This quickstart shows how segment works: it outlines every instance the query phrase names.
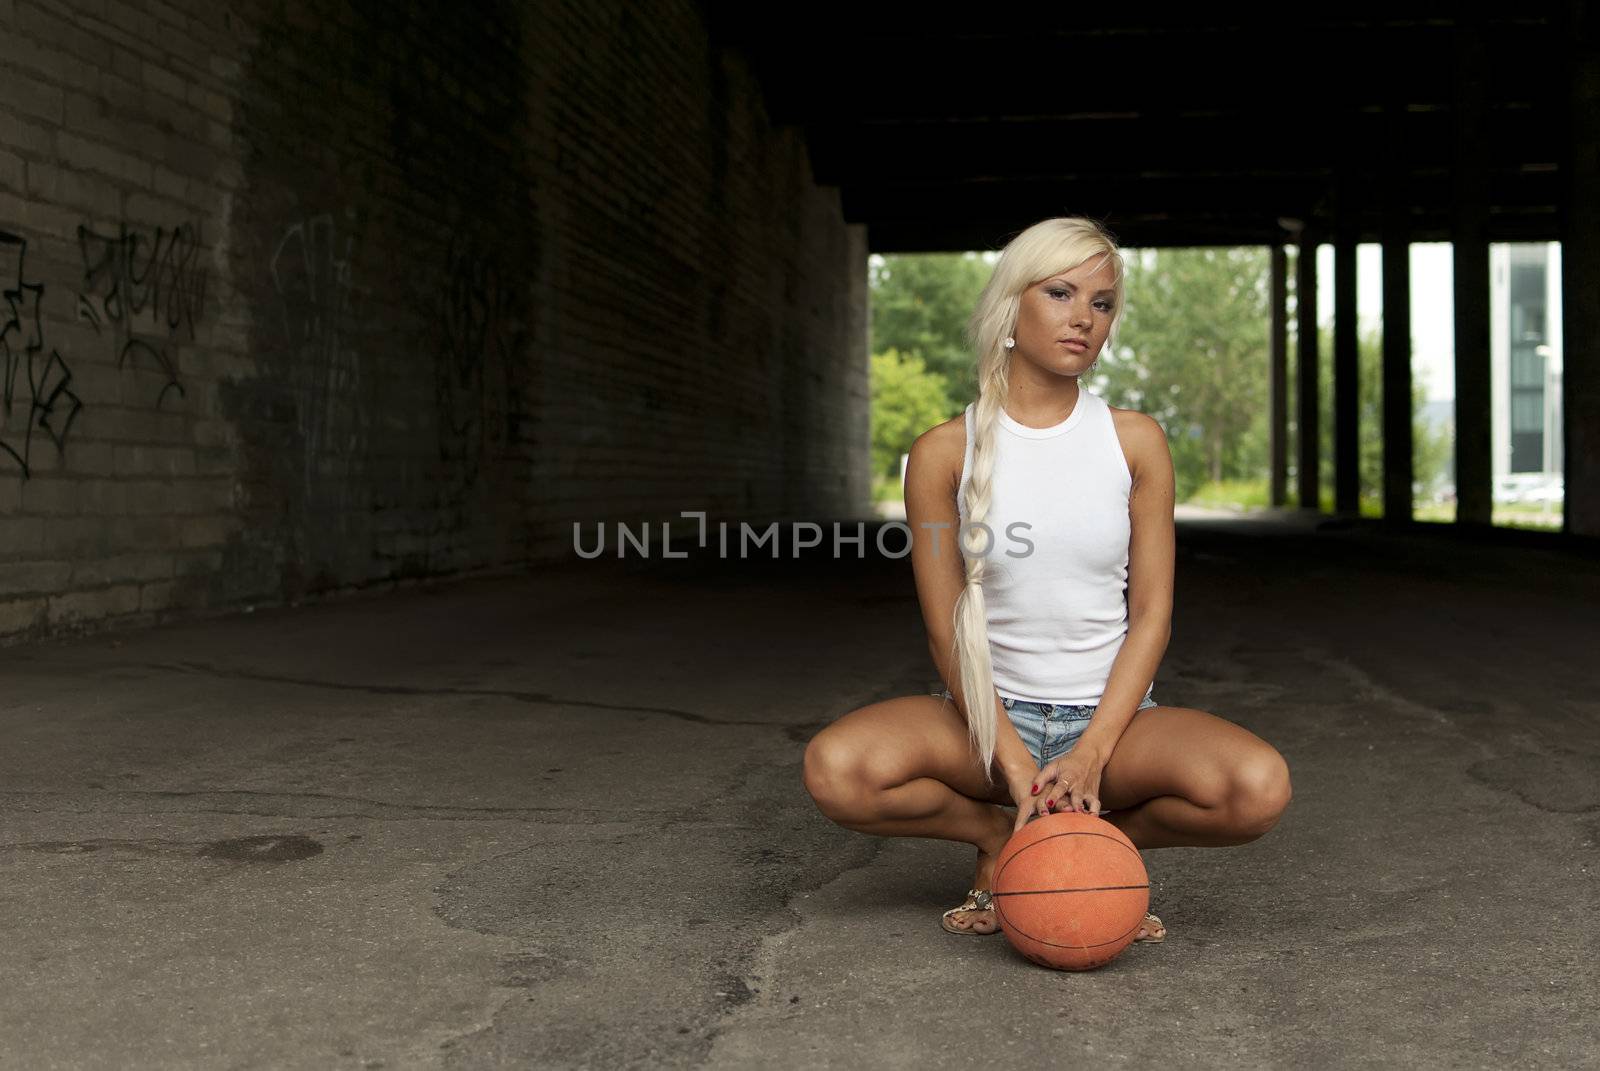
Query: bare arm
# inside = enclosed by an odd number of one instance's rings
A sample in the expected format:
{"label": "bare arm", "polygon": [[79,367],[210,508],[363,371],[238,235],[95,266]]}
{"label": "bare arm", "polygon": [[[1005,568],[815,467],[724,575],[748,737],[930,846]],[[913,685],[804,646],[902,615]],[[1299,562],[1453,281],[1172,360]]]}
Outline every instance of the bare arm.
{"label": "bare arm", "polygon": [[1170,640],[1174,581],[1174,471],[1165,434],[1158,421],[1140,413],[1130,422],[1128,442],[1133,482],[1129,500],[1130,526],[1128,593],[1129,626],[1096,711],[1075,747],[1093,751],[1103,761],[1107,761],[1154,677]]}
{"label": "bare arm", "polygon": [[[953,436],[948,427],[931,429],[914,442],[907,461],[905,496],[907,521],[912,533],[912,562],[919,601],[927,633],[930,655],[964,719],[969,717],[953,647],[955,603],[967,578],[959,541],[959,515],[956,498],[965,443],[959,426]],[[990,695],[991,715],[996,721],[996,764],[1008,779],[1016,772],[1030,777],[1038,767],[996,695]]]}

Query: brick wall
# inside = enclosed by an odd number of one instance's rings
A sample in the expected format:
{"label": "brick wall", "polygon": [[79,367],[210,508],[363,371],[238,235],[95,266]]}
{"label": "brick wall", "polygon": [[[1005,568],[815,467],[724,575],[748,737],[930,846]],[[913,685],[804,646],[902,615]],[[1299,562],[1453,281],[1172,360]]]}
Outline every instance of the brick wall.
{"label": "brick wall", "polygon": [[800,134],[770,125],[743,57],[710,46],[696,5],[604,3],[213,4],[199,0],[0,0],[0,388],[0,642],[321,597],[368,587],[573,556],[571,524],[664,519],[697,509],[727,520],[865,515],[868,496],[865,235],[841,222],[836,190],[814,187]]}

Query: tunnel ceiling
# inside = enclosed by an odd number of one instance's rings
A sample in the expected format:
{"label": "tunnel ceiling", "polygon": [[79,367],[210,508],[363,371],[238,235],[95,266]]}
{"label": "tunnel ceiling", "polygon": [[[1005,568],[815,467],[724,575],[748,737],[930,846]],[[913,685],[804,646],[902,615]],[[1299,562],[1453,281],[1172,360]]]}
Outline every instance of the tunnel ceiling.
{"label": "tunnel ceiling", "polygon": [[1125,246],[1265,243],[1290,237],[1283,218],[1329,228],[1340,200],[1353,206],[1362,242],[1379,240],[1385,186],[1396,189],[1415,241],[1448,240],[1461,160],[1480,161],[1486,170],[1489,241],[1556,239],[1566,112],[1564,6],[1548,1],[1512,4],[1471,24],[1464,4],[1349,3],[1297,14],[1290,5],[1207,5],[1147,22],[1114,13],[1133,5],[995,8],[996,19],[973,7],[776,6],[705,0],[714,41],[740,50],[751,62],[773,121],[803,128],[818,184],[839,186],[846,222],[866,224],[873,252],[998,248],[1013,233],[1044,216],[1081,213],[1102,220]]}

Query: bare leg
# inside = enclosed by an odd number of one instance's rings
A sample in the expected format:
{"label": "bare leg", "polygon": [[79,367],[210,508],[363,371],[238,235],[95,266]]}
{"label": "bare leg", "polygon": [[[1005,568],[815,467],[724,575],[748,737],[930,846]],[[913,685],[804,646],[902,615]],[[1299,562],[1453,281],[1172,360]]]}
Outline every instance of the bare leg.
{"label": "bare leg", "polygon": [[[954,705],[934,697],[918,696],[887,700],[848,713],[818,734],[806,748],[804,776],[806,787],[825,816],[847,828],[874,835],[928,837],[973,844],[978,850],[973,888],[990,889],[996,858],[1010,836],[1015,816],[998,804],[1010,802],[1009,792],[1003,781],[986,782],[971,752],[964,723]],[[951,917],[955,926],[977,925],[977,932],[992,932],[995,925],[993,911],[959,913]]]}
{"label": "bare leg", "polygon": [[1124,732],[1101,774],[1101,804],[1111,810],[1105,817],[1142,849],[1179,846],[1235,846],[1255,840],[1272,828],[1292,797],[1287,764],[1274,748],[1244,728],[1206,712],[1190,708],[1159,706],[1140,711]]}
{"label": "bare leg", "polygon": [[[907,814],[919,807],[927,812],[921,817],[878,818],[865,820],[845,818],[834,819],[842,825],[861,832],[889,836],[921,836],[965,842],[978,847],[972,889],[991,890],[996,859],[1013,832],[1014,814],[997,805],[971,799],[930,778],[921,778],[879,794],[878,814]],[[949,917],[951,925],[981,933],[992,933],[998,924],[992,909],[959,911]]]}
{"label": "bare leg", "polygon": [[1013,820],[1001,806],[972,798],[956,791],[933,777],[918,777],[901,785],[873,792],[860,798],[854,808],[829,811],[829,817],[846,828],[881,836],[928,837],[970,843],[982,850],[992,848],[996,854],[1009,837]]}
{"label": "bare leg", "polygon": [[1140,850],[1164,847],[1187,846],[1233,846],[1250,842],[1261,836],[1260,832],[1241,831],[1222,808],[1207,809],[1178,796],[1159,796],[1132,807],[1109,812],[1103,818],[1124,832]]}

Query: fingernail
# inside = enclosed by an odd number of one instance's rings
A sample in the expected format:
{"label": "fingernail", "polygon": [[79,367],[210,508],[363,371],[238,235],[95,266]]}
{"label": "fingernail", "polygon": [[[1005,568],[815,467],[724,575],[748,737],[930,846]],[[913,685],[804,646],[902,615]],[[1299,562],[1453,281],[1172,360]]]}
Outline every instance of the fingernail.
{"label": "fingernail", "polygon": [[1050,800],[1047,804],[1047,809],[1054,811],[1055,806],[1055,802]]}
{"label": "fingernail", "polygon": [[1036,783],[1031,787],[1031,791],[1036,794],[1038,791],[1038,787]]}

